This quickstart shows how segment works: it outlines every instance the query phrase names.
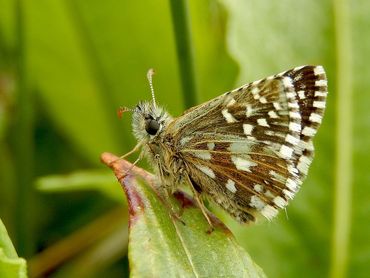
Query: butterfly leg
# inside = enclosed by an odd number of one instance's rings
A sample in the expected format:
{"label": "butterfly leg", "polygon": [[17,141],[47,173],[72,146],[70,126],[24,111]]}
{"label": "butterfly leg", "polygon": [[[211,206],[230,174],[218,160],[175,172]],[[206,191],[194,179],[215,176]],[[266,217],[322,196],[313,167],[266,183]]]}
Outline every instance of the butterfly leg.
{"label": "butterfly leg", "polygon": [[[161,184],[160,184],[154,188],[156,189],[156,190],[162,201],[162,202],[166,207],[170,213],[171,217],[172,217],[176,220],[180,221],[183,225],[187,225],[186,224],[181,218],[182,211],[181,213],[176,212],[175,208],[172,205],[169,200],[170,200],[170,196],[169,189]],[[158,169],[161,182],[163,179],[164,181],[164,176],[163,169],[161,165],[160,155],[155,155],[154,157],[157,162]]]}
{"label": "butterfly leg", "polygon": [[140,143],[138,143],[132,150],[116,159],[110,162],[110,165],[114,164],[117,161],[123,159],[136,152],[141,148],[142,144]]}
{"label": "butterfly leg", "polygon": [[142,155],[140,155],[134,162],[130,167],[130,168],[125,171],[124,172],[118,179],[119,180],[120,180],[129,174],[135,165],[142,159]]}
{"label": "butterfly leg", "polygon": [[185,226],[186,224],[181,218],[182,212],[178,213],[172,205],[169,200],[170,200],[170,195],[167,189],[162,190],[165,191],[164,196],[165,194],[165,198],[162,199],[163,202],[169,211],[171,216],[171,217],[180,222]]}
{"label": "butterfly leg", "polygon": [[187,174],[187,178],[190,185],[190,187],[193,193],[193,195],[198,204],[198,205],[207,221],[209,225],[209,229],[207,231],[209,234],[213,232],[214,228],[214,227],[210,218],[207,212],[207,210],[201,197],[199,192],[196,189],[197,186],[193,183],[192,179]]}

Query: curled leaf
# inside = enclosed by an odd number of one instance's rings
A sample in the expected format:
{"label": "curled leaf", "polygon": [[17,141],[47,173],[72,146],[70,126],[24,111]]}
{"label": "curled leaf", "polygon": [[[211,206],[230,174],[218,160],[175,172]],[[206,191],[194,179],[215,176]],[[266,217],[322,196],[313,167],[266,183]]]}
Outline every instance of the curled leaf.
{"label": "curled leaf", "polygon": [[[154,189],[154,176],[142,169],[135,166],[128,162],[108,153],[104,153],[101,160],[112,169],[123,188],[128,200],[130,217],[129,236],[129,256],[131,273],[131,277],[265,277],[263,271],[252,261],[250,257],[237,243],[231,233],[215,216],[211,216],[216,229],[210,234],[206,232],[209,227],[201,211],[195,204],[192,198],[185,193],[180,191],[176,192],[169,200],[163,200]],[[181,211],[181,221],[172,215],[169,205],[177,211]]]}

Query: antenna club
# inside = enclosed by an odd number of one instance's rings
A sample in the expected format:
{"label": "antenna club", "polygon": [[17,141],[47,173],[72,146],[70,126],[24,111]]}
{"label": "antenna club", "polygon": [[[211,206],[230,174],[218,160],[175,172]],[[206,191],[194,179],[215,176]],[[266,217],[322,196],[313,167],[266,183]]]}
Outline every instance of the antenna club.
{"label": "antenna club", "polygon": [[147,77],[149,81],[150,83],[152,79],[152,77],[155,73],[154,69],[152,68],[150,68],[147,73]]}
{"label": "antenna club", "polygon": [[121,119],[123,114],[124,113],[130,111],[132,112],[133,110],[129,108],[125,107],[119,107],[117,110],[117,115],[119,119]]}

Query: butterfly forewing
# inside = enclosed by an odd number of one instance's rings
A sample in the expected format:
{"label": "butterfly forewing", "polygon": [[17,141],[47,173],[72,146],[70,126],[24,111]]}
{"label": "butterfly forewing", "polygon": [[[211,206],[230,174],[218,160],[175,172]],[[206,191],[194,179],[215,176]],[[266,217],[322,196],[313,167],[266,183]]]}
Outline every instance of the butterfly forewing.
{"label": "butterfly forewing", "polygon": [[307,172],[313,156],[312,138],[320,124],[324,111],[327,91],[325,74],[322,67],[304,66],[248,84],[189,110],[171,123],[167,130],[174,138],[191,180],[202,191],[241,222],[251,221],[259,213],[270,219],[277,215],[277,209],[285,207],[289,199],[293,198]]}

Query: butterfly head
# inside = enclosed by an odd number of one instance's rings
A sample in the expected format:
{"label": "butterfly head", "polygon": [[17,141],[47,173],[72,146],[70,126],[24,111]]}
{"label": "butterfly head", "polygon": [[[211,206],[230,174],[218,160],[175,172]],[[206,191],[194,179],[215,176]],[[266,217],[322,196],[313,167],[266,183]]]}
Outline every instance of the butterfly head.
{"label": "butterfly head", "polygon": [[171,118],[167,112],[162,108],[157,106],[156,104],[154,91],[152,83],[152,77],[154,73],[153,69],[149,69],[147,76],[151,90],[152,100],[150,101],[142,101],[133,109],[125,109],[133,112],[132,121],[133,132],[138,141],[143,141],[141,140],[149,141],[156,138],[160,135],[164,127],[170,122]]}
{"label": "butterfly head", "polygon": [[132,122],[133,132],[135,136],[139,141],[144,140],[148,141],[155,138],[160,135],[164,128],[169,122],[171,118],[165,110],[157,106],[153,103],[144,101],[138,104],[133,111],[133,115]]}

